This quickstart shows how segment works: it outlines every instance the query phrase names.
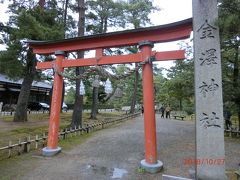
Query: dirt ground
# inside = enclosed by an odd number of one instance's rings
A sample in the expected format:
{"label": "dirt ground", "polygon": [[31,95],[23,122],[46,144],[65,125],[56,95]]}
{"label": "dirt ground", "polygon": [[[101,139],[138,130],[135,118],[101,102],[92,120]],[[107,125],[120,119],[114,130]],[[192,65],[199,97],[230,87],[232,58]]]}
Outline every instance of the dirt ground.
{"label": "dirt ground", "polygon": [[[116,125],[107,129],[101,130],[96,132],[83,143],[74,147],[70,150],[63,149],[61,153],[54,157],[42,157],[40,151],[34,153],[29,157],[21,161],[17,161],[9,170],[7,167],[0,169],[1,178],[8,179],[35,180],[95,180],[122,179],[127,180],[153,180],[162,179],[162,173],[176,176],[189,177],[189,171],[194,169],[194,164],[185,164],[186,159],[194,158],[195,152],[195,133],[194,122],[188,121],[182,121],[166,119],[161,119],[158,115],[156,116],[157,126],[158,159],[162,161],[164,165],[164,169],[160,173],[154,174],[150,174],[143,171],[139,166],[140,161],[144,158],[144,142],[143,117],[141,116]],[[228,172],[238,169],[240,161],[240,143],[239,139],[234,139],[226,138],[225,144],[226,154],[226,168]],[[20,172],[14,177],[6,176],[7,172],[16,169]],[[230,179],[234,180],[236,178],[232,176]]]}

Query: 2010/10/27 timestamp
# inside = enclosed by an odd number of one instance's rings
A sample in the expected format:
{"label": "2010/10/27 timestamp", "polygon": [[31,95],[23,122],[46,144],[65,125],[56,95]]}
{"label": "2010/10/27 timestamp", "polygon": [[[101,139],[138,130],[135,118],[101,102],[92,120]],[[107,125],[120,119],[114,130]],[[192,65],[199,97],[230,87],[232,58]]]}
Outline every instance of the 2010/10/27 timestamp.
{"label": "2010/10/27 timestamp", "polygon": [[222,158],[221,160],[221,158],[217,159],[213,159],[207,158],[199,159],[187,158],[185,159],[184,160],[184,165],[223,165],[225,163],[225,159]]}

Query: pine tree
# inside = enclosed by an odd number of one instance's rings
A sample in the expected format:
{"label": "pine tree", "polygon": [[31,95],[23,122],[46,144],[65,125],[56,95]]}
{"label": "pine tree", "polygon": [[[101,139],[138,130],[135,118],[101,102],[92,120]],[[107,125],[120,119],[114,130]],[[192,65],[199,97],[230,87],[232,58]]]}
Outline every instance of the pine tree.
{"label": "pine tree", "polygon": [[[80,84],[80,79],[77,79],[76,82],[76,87],[75,98],[74,107],[73,111],[72,118],[71,126],[74,127],[82,126],[82,120],[83,102],[83,95],[81,95],[79,94]],[[78,18],[78,36],[84,36],[85,22],[85,1],[83,0],[78,0],[77,3],[78,3],[78,7],[77,7],[79,15]],[[77,67],[76,70],[76,75],[82,74],[84,72],[84,68],[82,66],[81,68]],[[79,51],[81,52],[77,52],[77,58],[83,58],[84,56],[84,51]]]}
{"label": "pine tree", "polygon": [[[125,4],[124,8],[126,19],[126,24],[133,27],[135,29],[146,26],[146,25],[151,24],[151,22],[149,18],[150,13],[154,11],[155,10],[160,10],[156,7],[154,7],[151,0],[130,0],[126,3]],[[134,81],[134,88],[132,92],[131,104],[130,113],[134,113],[137,100],[137,94],[139,83],[139,72],[137,71],[135,72]],[[136,47],[132,47],[128,48],[128,50],[131,53],[136,53],[138,52],[138,48]],[[136,62],[135,64],[135,68],[137,66]]]}
{"label": "pine tree", "polygon": [[11,77],[24,79],[21,88],[17,103],[17,106],[14,118],[15,122],[23,121],[27,121],[27,106],[30,93],[31,85],[34,78],[38,75],[35,68],[36,64],[36,57],[24,42],[28,39],[38,40],[42,40],[59,39],[63,37],[63,28],[61,19],[59,16],[59,12],[57,9],[57,1],[49,1],[47,2],[39,0],[41,1],[12,1],[9,7],[11,14],[9,21],[2,29],[5,33],[7,38],[6,39],[7,50],[0,53],[0,58],[1,64],[7,64],[3,66],[1,65],[0,70],[4,73]]}
{"label": "pine tree", "polygon": [[231,108],[237,112],[239,121],[239,125],[238,129],[240,129],[240,72],[239,74],[240,68],[239,58],[240,36],[240,20],[239,22],[240,16],[240,4],[239,0],[221,0],[219,3],[219,22],[221,42],[222,55],[223,69],[223,82],[224,98],[224,102],[226,106],[232,106]]}

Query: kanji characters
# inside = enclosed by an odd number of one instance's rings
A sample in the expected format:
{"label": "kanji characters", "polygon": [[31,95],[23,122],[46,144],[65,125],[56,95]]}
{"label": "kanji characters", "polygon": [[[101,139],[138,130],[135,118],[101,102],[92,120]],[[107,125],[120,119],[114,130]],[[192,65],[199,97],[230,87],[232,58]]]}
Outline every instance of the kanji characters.
{"label": "kanji characters", "polygon": [[196,31],[200,33],[200,39],[210,38],[214,38],[215,37],[214,34],[214,30],[218,29],[217,28],[213,26],[208,23],[208,20],[205,20],[204,24],[200,25],[202,26]]}
{"label": "kanji characters", "polygon": [[199,86],[200,92],[201,93],[202,93],[205,98],[207,96],[205,95],[209,92],[212,92],[214,96],[214,92],[219,88],[219,85],[215,83],[215,78],[214,80],[212,77],[211,82],[209,85],[205,82],[203,81],[201,86]]}
{"label": "kanji characters", "polygon": [[207,113],[202,113],[202,117],[204,118],[200,119],[201,125],[202,126],[205,128],[214,127],[221,128],[221,126],[219,124],[219,116],[218,118],[216,112],[212,112],[209,116]]}
{"label": "kanji characters", "polygon": [[205,51],[206,52],[201,53],[202,55],[202,57],[198,60],[202,61],[200,65],[202,66],[205,65],[210,65],[217,64],[216,59],[217,61],[216,51],[217,50],[212,48]]}

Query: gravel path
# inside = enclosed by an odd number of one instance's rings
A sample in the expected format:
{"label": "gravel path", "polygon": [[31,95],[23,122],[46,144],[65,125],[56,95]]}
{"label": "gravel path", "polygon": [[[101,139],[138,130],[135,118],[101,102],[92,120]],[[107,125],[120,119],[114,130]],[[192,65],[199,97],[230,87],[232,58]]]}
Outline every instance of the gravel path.
{"label": "gravel path", "polygon": [[[103,130],[97,132],[85,142],[68,151],[63,150],[59,155],[49,158],[39,158],[37,166],[33,166],[32,171],[22,175],[17,179],[28,180],[81,180],[105,180],[123,177],[119,179],[136,180],[144,179],[150,180],[161,179],[161,173],[153,174],[143,173],[139,166],[140,161],[144,158],[144,144],[143,121],[143,117],[141,116],[136,118],[114,126],[110,128]],[[163,173],[173,175],[187,177],[189,176],[189,169],[193,169],[193,165],[187,165],[183,162],[187,159],[194,157],[195,141],[195,132],[194,123],[189,121],[182,121],[166,119],[162,119],[157,114],[157,127],[158,159],[164,163],[164,168]],[[240,144],[230,140],[226,142],[226,165],[227,169],[237,169],[239,161],[240,153],[239,155]]]}

